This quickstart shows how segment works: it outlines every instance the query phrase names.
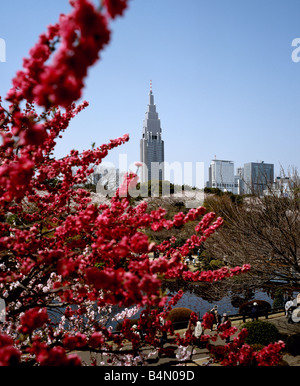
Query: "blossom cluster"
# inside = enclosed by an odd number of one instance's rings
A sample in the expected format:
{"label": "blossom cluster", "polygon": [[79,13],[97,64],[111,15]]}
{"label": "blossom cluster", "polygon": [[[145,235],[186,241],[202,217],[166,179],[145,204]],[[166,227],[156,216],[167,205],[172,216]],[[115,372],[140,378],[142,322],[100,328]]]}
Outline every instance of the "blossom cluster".
{"label": "blossom cluster", "polygon": [[224,366],[277,366],[282,359],[281,353],[285,346],[284,341],[279,341],[268,345],[257,351],[251,346],[245,342],[248,332],[244,327],[239,333],[237,337],[232,340],[234,341],[222,346],[218,346],[210,345],[209,348],[214,359]]}
{"label": "blossom cluster", "polygon": [[[24,98],[31,103],[36,103],[47,108],[53,105],[67,107],[74,101],[78,100],[81,96],[81,92],[84,86],[83,80],[87,75],[88,68],[94,64],[99,58],[99,52],[110,42],[110,33],[107,15],[98,11],[89,0],[71,0],[71,4],[74,10],[67,15],[61,15],[58,24],[48,26],[47,32],[41,35],[36,45],[31,49],[29,58],[24,59],[23,70],[18,72],[13,81],[13,86],[8,95],[8,99],[14,102]],[[105,0],[104,4],[110,17],[114,18],[122,13],[127,7],[127,0]],[[50,64],[47,64],[58,45],[60,46],[55,53]]]}
{"label": "blossom cluster", "polygon": [[199,272],[198,271],[194,272],[188,271],[183,273],[183,278],[184,276],[185,280],[191,281],[204,282],[212,282],[224,279],[225,278],[235,276],[244,273],[248,272],[251,268],[250,264],[245,264],[241,267],[237,266],[233,268],[223,267],[219,269],[212,271],[211,270]]}
{"label": "blossom cluster", "polygon": [[[0,170],[0,199],[7,202],[16,199],[21,200],[27,190],[31,189],[30,182],[36,171],[36,164],[44,162],[47,154],[55,147],[55,140],[66,128],[71,118],[87,105],[85,101],[78,109],[72,104],[81,97],[85,79],[88,73],[88,69],[99,59],[100,53],[109,42],[111,33],[109,26],[110,19],[122,14],[128,5],[128,0],[107,0],[103,3],[104,9],[96,9],[92,2],[88,0],[69,0],[73,10],[68,14],[62,14],[57,23],[48,27],[46,32],[40,35],[39,40],[29,53],[29,57],[23,60],[23,69],[18,71],[12,82],[13,86],[6,95],[6,100],[11,104],[5,109],[0,103],[0,122],[2,141],[0,153],[2,159]],[[44,107],[45,111],[40,116],[34,111],[33,103]],[[26,109],[22,112],[21,105],[25,101]],[[60,112],[62,107],[66,109],[66,113]]]}
{"label": "blossom cluster", "polygon": [[21,354],[21,352],[16,348],[14,344],[14,340],[6,334],[0,334],[0,366],[13,366],[18,364],[20,360]]}
{"label": "blossom cluster", "polygon": [[137,314],[140,309],[140,308],[135,306],[130,309],[126,308],[121,312],[115,315],[114,316],[112,319],[113,321],[122,320],[126,318],[130,318],[136,314]]}

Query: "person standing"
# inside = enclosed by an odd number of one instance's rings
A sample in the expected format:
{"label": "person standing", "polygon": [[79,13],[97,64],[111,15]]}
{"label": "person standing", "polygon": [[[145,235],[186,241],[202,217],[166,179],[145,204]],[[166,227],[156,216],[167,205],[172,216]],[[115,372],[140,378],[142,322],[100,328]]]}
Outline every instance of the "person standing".
{"label": "person standing", "polygon": [[252,321],[257,320],[258,320],[258,303],[256,302],[254,302],[252,306],[251,313],[251,315]]}
{"label": "person standing", "polygon": [[[222,318],[221,323],[224,327],[224,329],[228,330],[231,326],[231,322],[227,314],[225,313],[224,312]],[[227,338],[226,336],[225,342],[228,343],[230,342],[230,336],[228,336]]]}
{"label": "person standing", "polygon": [[211,310],[210,312],[214,315],[214,319],[213,323],[211,327],[211,331],[213,331],[213,326],[215,322],[216,326],[217,329],[220,322],[220,318],[218,312],[218,307],[216,304]]}
{"label": "person standing", "polygon": [[197,321],[194,332],[194,335],[197,339],[196,343],[199,348],[201,345],[201,336],[203,332],[203,330],[202,325],[200,321]]}
{"label": "person standing", "polygon": [[287,318],[288,316],[288,310],[291,306],[295,305],[294,304],[292,296],[285,304],[285,314]]}
{"label": "person standing", "polygon": [[167,332],[165,328],[165,323],[163,318],[161,317],[159,317],[159,320],[161,328],[161,335],[162,333],[160,340],[160,347],[163,347],[164,345],[167,341]]}

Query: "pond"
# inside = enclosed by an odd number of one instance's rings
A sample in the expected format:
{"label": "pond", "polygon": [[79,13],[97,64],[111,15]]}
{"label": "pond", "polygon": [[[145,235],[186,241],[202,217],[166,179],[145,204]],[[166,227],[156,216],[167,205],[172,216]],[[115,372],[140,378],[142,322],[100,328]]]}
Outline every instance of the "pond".
{"label": "pond", "polygon": [[[235,297],[233,294],[226,295],[217,301],[211,300],[212,301],[206,300],[188,291],[184,293],[184,294],[178,303],[177,303],[176,307],[184,307],[188,308],[197,313],[200,314],[200,318],[208,311],[212,309],[214,305],[217,305],[219,314],[227,313],[230,316],[238,313],[239,309],[239,304],[234,305],[232,304]],[[253,292],[253,297],[243,299],[245,302],[254,299],[264,300],[271,304],[271,308],[273,305],[273,300],[270,294],[264,292],[260,289]]]}
{"label": "pond", "polygon": [[[233,289],[220,284],[215,283],[209,286],[205,286],[196,284],[185,284],[184,289],[182,282],[169,282],[163,284],[163,289],[170,297],[176,293],[182,287],[184,292],[182,297],[174,307],[183,307],[188,308],[197,313],[201,319],[204,314],[212,309],[216,304],[218,307],[218,312],[221,316],[224,312],[230,315],[238,314],[240,305],[243,303],[254,299],[267,301],[273,308],[275,298],[279,299],[278,295],[280,292],[282,301],[280,305],[284,305],[287,300],[292,296],[295,298],[300,291],[300,288],[294,288],[289,286],[275,285],[271,285],[260,288],[254,289],[247,286],[240,286]],[[113,330],[117,327],[118,322],[112,320],[113,316],[125,309],[113,306],[111,318],[107,322],[107,327],[112,326]],[[59,315],[50,311],[50,317],[53,322],[58,320],[65,309],[60,309]],[[142,309],[131,318],[138,319]],[[71,307],[76,309],[77,307]]]}
{"label": "pond", "polygon": [[[221,285],[214,284],[210,286],[203,286],[195,284],[185,286],[183,296],[176,305],[176,307],[186,307],[197,313],[201,318],[205,313],[213,308],[213,306],[217,305],[219,314],[227,313],[229,315],[238,314],[240,305],[251,300],[263,300],[268,302],[272,308],[283,306],[287,300],[291,297],[295,298],[299,292],[299,288],[294,288],[287,285],[272,283],[261,288],[257,288],[241,285],[234,288],[227,288],[220,284]],[[165,285],[170,295],[176,293],[179,288],[175,283],[166,283]],[[276,299],[275,305],[273,304]]]}
{"label": "pond", "polygon": [[[239,310],[239,306],[243,303],[254,299],[267,301],[272,307],[276,297],[280,292],[282,301],[281,304],[283,306],[290,296],[296,297],[300,290],[300,288],[296,290],[288,286],[270,285],[263,288],[251,289],[248,286],[237,287],[233,290],[214,283],[212,286],[205,286],[194,284],[185,284],[184,293],[182,297],[174,307],[183,307],[188,308],[197,313],[200,318],[202,318],[204,314],[212,309],[214,305],[217,305],[219,314],[227,313],[230,317],[230,315],[238,314]],[[174,282],[164,283],[163,289],[168,293],[170,297],[176,293],[182,287],[183,283]],[[114,307],[114,314],[115,314],[123,310],[123,308]],[[134,319],[138,319],[142,311],[140,308],[139,312],[132,317]],[[109,323],[115,330],[117,322],[110,321]]]}

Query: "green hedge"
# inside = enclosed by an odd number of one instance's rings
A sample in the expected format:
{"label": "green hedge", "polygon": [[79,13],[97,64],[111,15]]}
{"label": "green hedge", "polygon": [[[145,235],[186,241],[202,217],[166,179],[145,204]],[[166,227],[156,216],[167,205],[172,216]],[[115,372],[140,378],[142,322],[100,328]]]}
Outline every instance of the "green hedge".
{"label": "green hedge", "polygon": [[270,322],[258,320],[259,321],[251,321],[244,324],[243,327],[247,329],[248,333],[246,340],[246,343],[253,345],[254,344],[258,344],[266,346],[267,345],[278,340],[280,336],[279,337],[279,332],[276,326]]}
{"label": "green hedge", "polygon": [[300,355],[300,334],[295,334],[288,337],[286,341],[286,349],[291,355],[295,356]]}

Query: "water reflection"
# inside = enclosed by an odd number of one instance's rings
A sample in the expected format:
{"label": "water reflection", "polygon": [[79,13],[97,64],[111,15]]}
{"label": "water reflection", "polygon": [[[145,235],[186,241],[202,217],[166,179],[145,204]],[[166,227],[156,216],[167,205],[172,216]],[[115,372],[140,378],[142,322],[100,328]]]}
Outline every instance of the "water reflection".
{"label": "water reflection", "polygon": [[[184,294],[175,307],[186,307],[199,314],[200,319],[207,312],[211,310],[217,304],[219,314],[226,313],[230,316],[238,313],[240,305],[254,299],[267,301],[273,307],[278,307],[278,305],[274,306],[274,301],[279,290],[281,290],[282,296],[282,307],[290,296],[295,298],[300,291],[300,287],[296,288],[291,286],[271,285],[265,286],[261,288],[253,288],[248,284],[230,285],[225,282],[217,282],[210,284],[196,283],[198,284],[181,281],[172,281],[164,282],[162,288],[170,297],[183,288]],[[119,322],[113,320],[114,316],[125,309],[119,306],[112,306],[111,313],[108,313],[106,321],[103,325],[107,327],[111,326],[114,331]],[[57,309],[48,309],[51,321],[58,324],[62,316],[65,312],[65,307],[60,307]],[[103,319],[103,315],[98,313],[97,308],[95,303],[95,320]],[[132,318],[138,319],[142,310],[141,308],[138,313]],[[77,310],[79,306],[71,306],[73,311]],[[64,328],[68,329],[68,323],[66,320]],[[83,316],[83,323],[88,321]]]}
{"label": "water reflection", "polygon": [[171,296],[176,293],[181,288],[185,293],[175,307],[186,307],[197,313],[201,317],[215,305],[218,305],[218,311],[220,314],[225,312],[230,315],[237,314],[240,306],[244,303],[254,299],[267,301],[271,306],[278,307],[278,303],[274,305],[274,301],[280,290],[281,298],[280,306],[284,306],[285,303],[290,296],[296,297],[300,290],[300,288],[294,288],[287,285],[277,285],[273,284],[258,288],[253,288],[243,285],[228,286],[228,283],[220,282],[209,284],[189,283],[177,281],[163,283],[164,290]]}

